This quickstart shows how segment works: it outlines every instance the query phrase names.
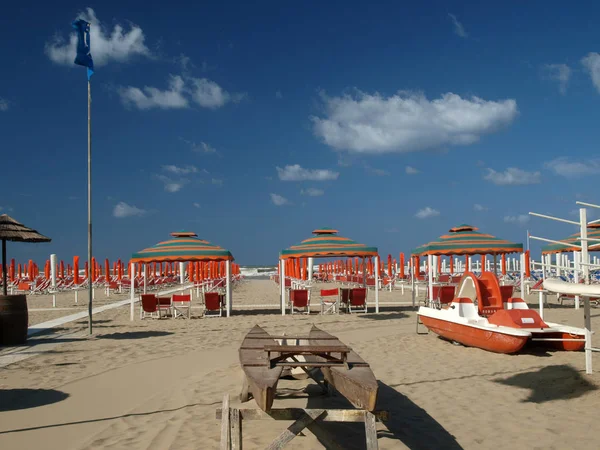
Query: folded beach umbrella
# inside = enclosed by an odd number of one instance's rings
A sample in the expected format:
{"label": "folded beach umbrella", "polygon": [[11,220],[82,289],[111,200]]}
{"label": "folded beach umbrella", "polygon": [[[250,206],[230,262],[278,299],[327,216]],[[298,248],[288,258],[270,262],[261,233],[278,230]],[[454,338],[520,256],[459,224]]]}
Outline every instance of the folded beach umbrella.
{"label": "folded beach umbrella", "polygon": [[[542,254],[548,254],[577,251],[580,251],[582,243],[580,237],[580,232],[568,236],[570,237],[560,240],[566,244],[550,244],[542,248]],[[588,225],[587,230],[587,237],[590,239],[595,239],[600,240],[600,223],[593,223]],[[588,241],[588,251],[600,251],[600,242],[592,241]]]}
{"label": "folded beach umbrella", "polygon": [[462,224],[449,230],[449,233],[441,236],[437,239],[429,243],[416,248],[412,252],[413,255],[445,255],[506,254],[510,253],[523,252],[523,245],[498,238],[489,234],[479,232],[477,227],[465,224]]}
{"label": "folded beach umbrella", "polygon": [[204,240],[198,238],[196,233],[182,231],[171,233],[172,239],[161,242],[149,248],[133,254],[131,262],[136,263],[165,262],[213,261],[218,261],[235,260],[230,251]]}
{"label": "folded beach umbrella", "polygon": [[31,242],[35,243],[44,242],[49,242],[52,240],[32,229],[25,226],[6,214],[2,214],[0,217],[0,239],[2,242],[2,255],[3,289],[3,295],[7,295],[7,281],[6,258],[6,241],[21,242]]}
{"label": "folded beach umbrella", "polygon": [[331,257],[336,256],[359,257],[368,257],[377,256],[377,248],[364,245],[345,237],[339,236],[337,230],[330,228],[320,228],[313,231],[313,236],[305,240],[298,244],[281,251],[280,257],[284,259],[292,258],[311,257]]}

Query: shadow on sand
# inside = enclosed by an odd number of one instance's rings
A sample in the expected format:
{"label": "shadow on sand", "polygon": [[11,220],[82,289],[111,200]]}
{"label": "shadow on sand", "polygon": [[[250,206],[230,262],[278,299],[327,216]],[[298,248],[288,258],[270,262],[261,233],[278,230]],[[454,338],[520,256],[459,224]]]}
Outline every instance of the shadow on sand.
{"label": "shadow on sand", "polygon": [[33,337],[28,339],[27,346],[31,346],[35,345],[52,343],[56,344],[63,343],[78,342],[85,341],[86,337],[71,338],[67,337],[59,336],[54,337],[48,336],[50,337],[43,337],[39,338]]}
{"label": "shadow on sand", "polygon": [[508,378],[492,380],[498,383],[531,390],[530,395],[521,402],[543,403],[549,401],[571,399],[580,397],[591,391],[598,390],[597,386],[591,383],[580,374],[582,373],[569,365],[555,365],[553,366],[547,366],[535,371],[516,374]]}
{"label": "shadow on sand", "polygon": [[137,331],[125,332],[106,334],[97,335],[96,338],[99,339],[113,339],[118,340],[139,339],[172,335],[174,334],[173,332],[152,330],[148,330],[144,331]]}
{"label": "shadow on sand", "polygon": [[[381,444],[385,440],[399,441],[407,447],[414,450],[421,449],[439,449],[458,450],[462,449],[454,437],[440,424],[423,409],[413,402],[407,397],[381,381],[378,381],[379,386],[377,406],[377,410],[389,411],[389,419],[383,422],[383,428],[379,424],[378,439]],[[337,443],[344,449],[365,449],[366,436],[363,423],[321,423],[322,429],[334,436]],[[309,395],[307,408],[354,408],[342,395],[336,393],[332,396],[314,395]],[[312,389],[320,389],[316,386],[311,386]],[[320,442],[324,442],[316,435]]]}
{"label": "shadow on sand", "polygon": [[70,395],[54,389],[30,389],[24,388],[22,389],[14,389],[0,390],[0,412],[6,412],[33,408],[56,403],[65,400]]}
{"label": "shadow on sand", "polygon": [[384,320],[401,319],[409,317],[409,315],[403,312],[388,312],[380,310],[379,314],[376,313],[358,314],[357,315],[359,318],[373,320]]}

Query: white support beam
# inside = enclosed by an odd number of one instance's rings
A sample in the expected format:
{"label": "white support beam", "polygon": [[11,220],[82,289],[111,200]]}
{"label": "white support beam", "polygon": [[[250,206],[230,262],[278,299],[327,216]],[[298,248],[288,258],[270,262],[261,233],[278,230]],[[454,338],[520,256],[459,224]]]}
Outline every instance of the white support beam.
{"label": "white support beam", "polygon": [[575,225],[579,225],[579,222],[574,221],[555,217],[553,216],[539,214],[537,213],[529,212],[530,215],[538,217],[543,218],[554,220]]}

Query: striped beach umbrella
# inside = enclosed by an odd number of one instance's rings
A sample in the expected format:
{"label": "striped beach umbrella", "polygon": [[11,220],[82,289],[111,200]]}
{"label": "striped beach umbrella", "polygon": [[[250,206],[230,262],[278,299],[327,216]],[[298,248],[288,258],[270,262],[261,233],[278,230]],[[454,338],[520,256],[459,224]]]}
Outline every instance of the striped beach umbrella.
{"label": "striped beach umbrella", "polygon": [[303,241],[299,245],[294,245],[287,249],[281,251],[280,258],[286,259],[291,258],[318,257],[331,257],[336,256],[359,257],[372,257],[377,256],[377,248],[364,245],[352,240],[338,235],[338,231],[331,228],[321,228],[313,231],[313,236]]}
{"label": "striped beach umbrella", "polygon": [[[580,232],[568,236],[570,237],[560,240],[568,245],[562,244],[551,244],[542,248],[542,254],[548,254],[577,251],[581,251],[581,247]],[[588,238],[600,240],[600,223],[595,223],[588,225],[587,230]],[[600,251],[600,243],[595,241],[588,241],[588,251]]]}
{"label": "striped beach umbrella", "polygon": [[230,251],[224,249],[205,240],[199,239],[195,233],[182,231],[171,233],[172,239],[159,243],[154,246],[133,254],[131,262],[136,263],[165,262],[213,261],[218,261],[235,260]]}
{"label": "striped beach umbrella", "polygon": [[441,236],[436,240],[412,250],[412,255],[444,255],[505,254],[519,252],[523,252],[523,245],[504,240],[491,235],[479,232],[477,227],[465,224],[462,224],[449,230],[449,233]]}

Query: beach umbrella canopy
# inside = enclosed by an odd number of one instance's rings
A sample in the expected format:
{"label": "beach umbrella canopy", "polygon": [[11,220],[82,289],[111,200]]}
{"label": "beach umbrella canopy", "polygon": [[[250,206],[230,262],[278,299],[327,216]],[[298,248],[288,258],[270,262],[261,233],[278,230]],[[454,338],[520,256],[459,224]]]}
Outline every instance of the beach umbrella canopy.
{"label": "beach umbrella canopy", "polygon": [[280,255],[281,259],[311,257],[331,257],[335,256],[358,257],[366,257],[377,256],[378,252],[377,247],[369,247],[347,238],[338,235],[338,231],[331,228],[320,228],[313,231],[313,236],[305,240],[298,244],[281,251]]}
{"label": "beach umbrella canopy", "polygon": [[0,239],[2,242],[2,258],[3,280],[3,295],[7,295],[7,281],[6,258],[6,241],[19,242],[28,242],[33,243],[46,242],[50,242],[51,239],[37,232],[37,231],[27,227],[6,214],[2,214],[0,217]]}
{"label": "beach umbrella canopy", "polygon": [[491,235],[479,232],[477,227],[465,224],[462,224],[449,230],[449,233],[441,236],[436,240],[422,246],[418,247],[412,251],[412,255],[459,255],[490,254],[503,254],[519,252],[523,252],[523,245],[504,240]]}
{"label": "beach umbrella canopy", "polygon": [[133,254],[131,262],[136,263],[165,262],[213,261],[218,261],[235,260],[231,252],[205,240],[199,239],[195,233],[182,231],[171,233],[172,239],[159,243],[154,246]]}
{"label": "beach umbrella canopy", "polygon": [[[562,244],[551,244],[542,248],[542,254],[562,253],[563,252],[581,251],[581,247],[582,243],[580,239],[580,232],[568,236],[570,237],[560,240],[568,245]],[[587,231],[588,238],[595,239],[600,239],[600,223],[588,224]],[[600,242],[588,241],[588,251],[600,251]]]}

